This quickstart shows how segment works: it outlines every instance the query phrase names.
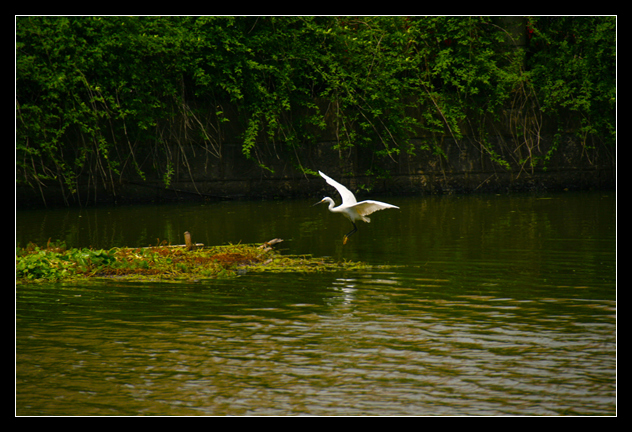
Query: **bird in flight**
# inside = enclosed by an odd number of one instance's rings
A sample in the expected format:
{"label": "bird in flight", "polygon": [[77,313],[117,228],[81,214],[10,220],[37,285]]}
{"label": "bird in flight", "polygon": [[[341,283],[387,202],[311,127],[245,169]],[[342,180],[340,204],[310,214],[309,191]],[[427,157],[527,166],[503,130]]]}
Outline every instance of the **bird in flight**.
{"label": "bird in flight", "polygon": [[353,224],[353,229],[344,236],[343,241],[343,245],[347,243],[349,237],[357,231],[356,221],[361,220],[369,224],[370,220],[367,216],[376,211],[390,208],[399,209],[397,206],[378,201],[368,200],[357,202],[355,196],[346,187],[319,171],[320,176],[324,178],[328,184],[336,188],[342,199],[342,204],[336,207],[332,198],[326,197],[313,206],[326,202],[329,203],[329,211],[335,213],[341,213]]}

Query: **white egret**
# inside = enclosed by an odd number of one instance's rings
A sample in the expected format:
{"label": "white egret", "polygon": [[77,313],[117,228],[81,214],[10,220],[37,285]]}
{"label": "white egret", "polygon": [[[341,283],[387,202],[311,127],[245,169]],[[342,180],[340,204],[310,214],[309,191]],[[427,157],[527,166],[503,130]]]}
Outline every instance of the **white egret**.
{"label": "white egret", "polygon": [[346,187],[319,171],[320,176],[324,178],[328,184],[337,189],[342,199],[342,204],[336,207],[332,198],[326,197],[313,206],[326,202],[329,203],[329,211],[336,213],[341,213],[353,224],[353,230],[344,235],[343,245],[347,243],[348,238],[357,231],[356,221],[361,220],[369,224],[370,220],[367,216],[376,211],[390,208],[399,209],[399,207],[390,204],[377,201],[369,200],[357,202],[355,196]]}

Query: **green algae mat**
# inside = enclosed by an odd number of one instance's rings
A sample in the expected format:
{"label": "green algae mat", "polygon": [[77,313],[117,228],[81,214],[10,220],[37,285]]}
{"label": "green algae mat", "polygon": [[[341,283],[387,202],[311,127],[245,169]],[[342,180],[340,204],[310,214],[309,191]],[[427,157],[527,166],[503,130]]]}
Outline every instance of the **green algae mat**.
{"label": "green algae mat", "polygon": [[318,258],[308,255],[283,255],[272,247],[282,240],[277,239],[261,244],[241,244],[204,247],[191,245],[171,246],[165,245],[142,248],[82,249],[73,248],[68,249],[62,244],[47,244],[45,248],[30,244],[24,248],[16,248],[16,284],[43,282],[59,282],[89,278],[94,280],[105,279],[113,279],[159,281],[187,281],[210,278],[226,278],[245,274],[249,272],[318,272],[366,268],[366,264],[349,261],[337,261],[327,258]]}

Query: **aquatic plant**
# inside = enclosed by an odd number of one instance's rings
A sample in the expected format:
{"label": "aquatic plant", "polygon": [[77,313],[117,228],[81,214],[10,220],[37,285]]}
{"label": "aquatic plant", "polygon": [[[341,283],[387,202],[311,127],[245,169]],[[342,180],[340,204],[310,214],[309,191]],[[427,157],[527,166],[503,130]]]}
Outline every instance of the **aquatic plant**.
{"label": "aquatic plant", "polygon": [[109,250],[84,248],[67,249],[56,245],[41,248],[31,243],[26,248],[16,248],[16,283],[20,284],[25,283],[70,280],[80,278],[102,278],[165,280],[197,280],[207,278],[217,278],[234,277],[250,272],[314,272],[361,268],[367,266],[362,263],[347,261],[338,262],[322,258],[315,258],[309,255],[285,255],[265,245],[229,245],[198,248],[188,252],[185,247],[162,246],[142,248],[113,248]]}

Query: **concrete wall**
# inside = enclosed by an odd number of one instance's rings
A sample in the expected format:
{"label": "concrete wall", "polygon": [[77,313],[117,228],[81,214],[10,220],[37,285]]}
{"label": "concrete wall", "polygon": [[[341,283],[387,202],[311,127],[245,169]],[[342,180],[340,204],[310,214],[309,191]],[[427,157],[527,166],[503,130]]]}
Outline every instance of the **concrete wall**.
{"label": "concrete wall", "polygon": [[[529,157],[544,157],[550,148],[552,139],[542,138],[537,147],[528,148],[527,144],[516,145],[499,136],[491,140],[493,151],[511,163],[509,170],[491,161],[488,152],[478,143],[465,139],[458,142],[446,138],[440,146],[446,157],[437,155],[428,150],[416,150],[414,155],[400,152],[393,161],[387,157],[377,158],[370,152],[355,148],[342,155],[334,147],[333,142],[324,142],[294,151],[278,146],[261,146],[253,159],[246,159],[241,153],[241,145],[224,143],[220,158],[211,155],[198,145],[190,145],[176,159],[174,175],[168,189],[163,182],[161,173],[154,170],[148,161],[144,167],[146,181],[132,177],[107,185],[83,184],[76,196],[66,197],[67,204],[120,203],[183,200],[248,199],[268,199],[318,196],[329,191],[320,177],[302,173],[298,166],[314,171],[321,170],[345,183],[361,195],[413,195],[454,193],[600,189],[611,189],[615,187],[615,149],[604,145],[586,146],[569,136],[565,137],[544,169],[541,164],[531,169]],[[43,205],[41,190],[20,186],[16,190],[17,206]],[[60,186],[53,182],[42,189],[47,205],[65,204]],[[258,158],[275,172],[261,168],[254,158]],[[422,139],[416,139],[417,147],[424,143]]]}

